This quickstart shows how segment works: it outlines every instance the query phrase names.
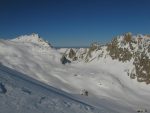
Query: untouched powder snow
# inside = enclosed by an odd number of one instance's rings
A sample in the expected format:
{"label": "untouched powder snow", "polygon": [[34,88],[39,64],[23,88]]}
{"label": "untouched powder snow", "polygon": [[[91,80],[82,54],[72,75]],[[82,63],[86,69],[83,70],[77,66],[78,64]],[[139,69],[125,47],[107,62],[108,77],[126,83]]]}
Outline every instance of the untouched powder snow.
{"label": "untouched powder snow", "polygon": [[[131,62],[127,62],[123,63],[116,61],[118,60],[113,60],[109,57],[96,59],[89,63],[79,62],[73,62],[70,64],[62,65],[60,61],[62,54],[66,50],[65,48],[60,50],[55,49],[48,46],[45,46],[39,42],[36,42],[37,38],[32,36],[25,36],[28,38],[23,38],[19,41],[21,39],[8,40],[0,40],[0,60],[1,64],[17,71],[25,74],[39,81],[48,85],[64,91],[82,101],[98,108],[103,108],[108,109],[103,113],[112,113],[113,111],[116,113],[125,113],[150,112],[150,96],[149,98],[150,90],[150,86],[144,83],[140,83],[135,80],[131,79],[127,75],[127,71],[132,67]],[[81,95],[83,90],[88,90],[88,96]],[[27,41],[28,39],[32,39],[32,41]],[[67,113],[73,113],[73,111]],[[42,95],[42,91],[40,94]],[[101,111],[98,112],[102,113]]]}

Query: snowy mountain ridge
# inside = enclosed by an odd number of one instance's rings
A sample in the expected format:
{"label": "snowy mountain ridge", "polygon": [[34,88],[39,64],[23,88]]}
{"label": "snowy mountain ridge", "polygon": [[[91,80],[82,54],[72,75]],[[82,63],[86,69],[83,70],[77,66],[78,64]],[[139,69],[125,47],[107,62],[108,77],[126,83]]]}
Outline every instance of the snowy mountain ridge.
{"label": "snowy mountain ridge", "polygon": [[[4,40],[0,40],[0,63],[5,66],[12,69],[27,75],[32,78],[50,86],[63,90],[71,95],[75,95],[79,98],[84,102],[97,107],[97,108],[101,107],[109,109],[109,113],[113,113],[110,111],[114,111],[117,113],[133,113],[138,111],[143,112],[149,112],[150,100],[149,96],[150,90],[147,80],[149,80],[148,76],[144,76],[141,78],[144,79],[144,83],[140,83],[133,79],[130,78],[134,77],[140,80],[141,76],[137,77],[138,73],[133,69],[139,68],[139,76],[142,71],[146,75],[148,75],[149,70],[148,57],[143,57],[145,56],[141,50],[137,49],[138,45],[134,41],[129,34],[125,37],[129,37],[133,42],[129,40],[124,39],[123,35],[114,39],[109,43],[105,45],[100,45],[96,43],[91,44],[90,48],[82,48],[78,49],[72,48],[65,48],[57,49],[48,47],[38,42],[28,40],[33,38],[38,39],[30,35],[30,39],[24,39]],[[144,37],[142,44],[145,49],[141,49],[148,51],[148,38]],[[70,63],[62,64],[62,56],[68,60],[72,62]],[[142,67],[147,70],[144,71],[140,69]],[[148,65],[142,65],[144,61]],[[145,59],[140,61],[140,58]],[[134,49],[131,49],[133,45]],[[146,53],[147,56],[150,53]],[[140,53],[141,57],[138,57]],[[133,75],[136,74],[136,76]]]}
{"label": "snowy mountain ridge", "polygon": [[[102,53],[106,53],[103,55],[106,56],[108,55],[110,51],[108,50],[110,45],[111,47],[112,45],[112,49],[114,48],[115,50],[115,47],[123,49],[123,50],[128,49],[128,51],[129,51],[133,54],[135,54],[137,52],[141,52],[141,54],[144,50],[149,58],[150,58],[150,36],[146,35],[133,35],[130,33],[126,33],[123,35],[118,36],[113,39],[112,40],[112,41],[104,45],[103,45],[96,43],[92,43],[90,47],[88,48],[81,48],[77,49],[71,48],[73,49],[69,49],[64,53],[68,56],[67,57],[72,59],[72,60],[74,59],[70,58],[74,56],[69,56],[69,54],[73,53],[74,51],[74,55],[77,54],[77,55],[73,57],[77,57],[77,59],[81,59],[85,61],[88,60],[85,58],[89,57],[93,57],[92,56],[91,54],[96,53],[94,54],[98,54],[100,55],[95,55],[97,56],[96,60],[97,59],[101,56]],[[87,62],[90,61],[89,59]],[[74,60],[75,62],[75,59]]]}
{"label": "snowy mountain ridge", "polygon": [[111,41],[111,42],[101,46],[101,45],[93,43],[89,48],[83,49],[69,49],[64,53],[66,57],[70,60],[74,62],[98,62],[100,58],[101,59],[105,58],[106,59],[110,57],[113,59],[111,60],[118,60],[118,61],[123,63],[130,62],[130,66],[131,65],[129,69],[127,69],[127,73],[130,77],[134,79],[137,78],[138,81],[141,82],[146,82],[148,85],[150,82],[150,70],[149,72],[150,66],[150,36],[146,35],[136,35],[134,36],[130,33],[126,33],[126,34],[119,36],[118,36]]}

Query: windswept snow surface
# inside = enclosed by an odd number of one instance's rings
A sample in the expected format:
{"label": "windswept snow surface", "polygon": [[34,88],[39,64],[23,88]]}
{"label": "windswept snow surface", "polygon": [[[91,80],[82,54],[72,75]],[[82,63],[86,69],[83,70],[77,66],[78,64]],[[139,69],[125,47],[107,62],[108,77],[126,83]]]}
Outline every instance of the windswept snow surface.
{"label": "windswept snow surface", "polygon": [[[128,75],[127,77],[127,72],[132,66],[131,62],[122,63],[117,61],[118,60],[113,60],[109,57],[96,59],[89,63],[79,62],[74,62],[70,64],[62,65],[60,61],[62,56],[61,52],[65,51],[66,49],[57,50],[48,46],[43,46],[38,43],[34,43],[35,38],[33,36],[29,36],[31,41],[27,41],[23,38],[24,41],[18,41],[17,39],[13,40],[0,40],[0,62],[4,65],[17,71],[25,74],[39,81],[48,85],[64,91],[70,94],[75,96],[76,98],[97,108],[104,108],[106,113],[108,112],[123,113],[136,113],[137,111],[144,112],[150,112],[150,86],[143,83],[139,83],[135,80],[130,79]],[[88,96],[84,96],[80,95],[83,89],[88,90]],[[39,93],[42,95],[42,92]]]}
{"label": "windswept snow surface", "polygon": [[107,112],[108,113],[112,113],[107,110],[100,108],[97,109],[93,107],[78,100],[75,100],[72,95],[70,95],[62,91],[49,86],[39,82],[21,73],[6,67],[2,65],[0,65],[0,101],[0,113],[97,113],[99,112],[103,113]]}

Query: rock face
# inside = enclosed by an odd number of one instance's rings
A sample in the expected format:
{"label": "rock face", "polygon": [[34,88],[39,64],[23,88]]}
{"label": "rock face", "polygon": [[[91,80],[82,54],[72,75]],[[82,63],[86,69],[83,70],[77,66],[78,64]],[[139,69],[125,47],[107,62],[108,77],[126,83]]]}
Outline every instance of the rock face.
{"label": "rock face", "polygon": [[113,59],[117,59],[122,62],[126,62],[131,60],[132,58],[133,60],[133,68],[131,73],[129,74],[131,78],[135,79],[136,77],[139,82],[146,82],[148,85],[150,82],[150,48],[150,38],[146,35],[142,35],[132,36],[132,35],[128,33],[124,35],[116,38],[107,46],[107,50],[112,58]]}
{"label": "rock face", "polygon": [[67,58],[72,61],[83,62],[81,61],[87,62],[91,62],[94,58],[95,60],[95,56],[93,56],[93,54],[98,55],[97,53],[102,53],[98,51],[101,50],[101,46],[97,43],[92,43],[89,48],[78,48],[80,49],[73,48],[69,49],[64,53],[66,57]]}
{"label": "rock face", "polygon": [[150,61],[149,57],[145,54],[145,52],[140,53],[142,54],[137,54],[137,56],[135,58],[133,63],[135,67],[134,66],[135,70],[135,73],[131,73],[131,77],[135,78],[136,77],[138,78],[136,79],[140,82],[146,82],[148,85],[150,82]]}
{"label": "rock face", "polygon": [[74,60],[76,56],[76,55],[75,51],[71,48],[69,54],[69,58],[73,59]]}
{"label": "rock face", "polygon": [[[111,57],[113,61],[114,60],[118,60],[120,62],[124,63],[129,62],[133,65],[131,71],[126,73],[133,79],[137,79],[140,82],[144,82],[148,84],[150,83],[150,36],[148,35],[137,35],[135,36],[130,33],[126,33],[122,35],[115,38],[109,43],[103,46],[97,43],[94,43],[88,48],[73,49],[67,50],[69,51],[65,53],[67,58],[68,58],[72,61],[85,62],[91,62],[98,59],[103,58]],[[75,59],[77,60],[74,60]]]}
{"label": "rock face", "polygon": [[87,63],[92,56],[92,54],[94,51],[98,51],[100,49],[100,45],[97,43],[92,43],[89,48],[87,52],[86,59]]}
{"label": "rock face", "polygon": [[71,61],[69,60],[63,55],[61,59],[60,59],[62,64],[71,63]]}
{"label": "rock face", "polygon": [[111,43],[107,45],[107,50],[109,53],[109,54],[112,58],[113,59],[118,59],[119,61],[123,61],[124,62],[130,60],[132,57],[132,53],[128,50],[130,49],[119,47],[119,43],[116,37],[115,39],[113,39]]}

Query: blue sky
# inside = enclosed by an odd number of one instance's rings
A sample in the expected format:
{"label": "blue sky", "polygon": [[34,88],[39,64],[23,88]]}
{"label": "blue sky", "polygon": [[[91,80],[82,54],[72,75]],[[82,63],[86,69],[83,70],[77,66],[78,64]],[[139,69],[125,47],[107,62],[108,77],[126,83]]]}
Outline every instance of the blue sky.
{"label": "blue sky", "polygon": [[0,38],[14,38],[20,35],[35,33],[38,33],[42,37],[50,42],[54,46],[88,46],[91,42],[95,42],[95,41],[104,43],[110,41],[113,37],[121,34],[127,32],[131,32],[134,34],[150,34],[150,0],[0,0]]}

